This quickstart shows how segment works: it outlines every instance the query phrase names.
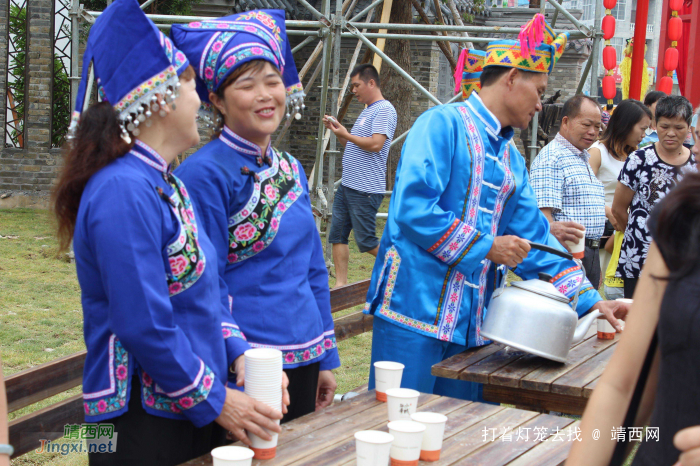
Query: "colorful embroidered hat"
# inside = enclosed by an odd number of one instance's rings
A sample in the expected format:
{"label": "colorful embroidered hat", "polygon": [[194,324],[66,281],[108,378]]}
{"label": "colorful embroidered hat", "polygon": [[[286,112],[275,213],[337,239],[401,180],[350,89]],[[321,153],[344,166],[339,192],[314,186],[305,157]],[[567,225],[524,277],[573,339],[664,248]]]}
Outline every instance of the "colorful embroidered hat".
{"label": "colorful embroidered hat", "polygon": [[563,53],[569,36],[568,32],[561,33],[557,36],[542,14],[536,14],[533,19],[521,28],[518,41],[508,40],[500,40],[489,43],[486,49],[487,54],[484,67],[497,66],[516,68],[527,71],[543,73],[551,73],[556,63]]}
{"label": "colorful embroidered hat", "polygon": [[198,90],[203,106],[203,114],[210,117],[212,108],[208,94],[218,89],[232,72],[245,63],[254,60],[266,60],[280,70],[287,92],[288,119],[293,106],[295,116],[300,117],[299,112],[304,108],[303,99],[304,95],[286,33],[284,10],[254,10],[208,21],[194,22],[184,25],[176,24],[172,26],[171,37],[176,46],[180,48],[195,65],[195,70],[198,77]]}
{"label": "colorful embroidered hat", "polygon": [[[165,115],[159,108],[173,101],[179,94],[179,75],[190,65],[188,60],[140,9],[137,0],[115,0],[96,20],[90,31],[83,59],[83,70],[69,132],[69,138],[74,135],[81,114],[90,99],[86,94],[91,64],[100,99],[111,103],[118,114],[123,138],[130,142],[129,131],[136,137],[139,133],[138,127],[140,123],[150,124],[151,111]],[[161,95],[160,102],[155,94]]]}
{"label": "colorful embroidered hat", "polygon": [[466,100],[474,90],[480,91],[480,78],[486,54],[486,52],[474,49],[463,49],[458,60],[454,75],[455,85],[454,93],[457,94],[461,89],[463,100]]}

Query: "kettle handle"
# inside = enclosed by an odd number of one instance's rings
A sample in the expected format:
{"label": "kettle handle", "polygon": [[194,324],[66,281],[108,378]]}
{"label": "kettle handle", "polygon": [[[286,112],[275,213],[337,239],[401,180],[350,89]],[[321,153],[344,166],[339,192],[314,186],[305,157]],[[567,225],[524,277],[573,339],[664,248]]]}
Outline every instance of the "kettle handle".
{"label": "kettle handle", "polygon": [[556,255],[569,260],[573,260],[572,254],[557,249],[547,245],[532,242],[528,241],[531,248],[536,249]]}

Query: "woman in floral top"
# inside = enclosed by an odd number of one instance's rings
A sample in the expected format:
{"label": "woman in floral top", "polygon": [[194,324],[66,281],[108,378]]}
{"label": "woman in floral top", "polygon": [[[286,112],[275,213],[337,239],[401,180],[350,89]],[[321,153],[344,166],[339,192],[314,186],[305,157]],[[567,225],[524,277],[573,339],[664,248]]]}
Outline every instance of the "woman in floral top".
{"label": "woman in floral top", "polygon": [[629,156],[618,178],[619,182],[615,192],[612,210],[618,225],[627,225],[618,264],[618,274],[624,279],[624,297],[631,299],[645,261],[651,240],[651,236],[647,226],[647,220],[653,208],[682,178],[685,173],[697,171],[695,156],[683,145],[692,117],[692,107],[688,100],[680,96],[667,96],[658,101],[655,111],[655,119],[659,141],[636,151]]}
{"label": "woman in floral top", "polygon": [[227,287],[233,315],[251,346],[276,348],[283,352],[284,369],[290,380],[291,405],[284,422],[331,404],[336,385],[332,370],[340,365],[330,309],[330,292],[321,242],[312,213],[306,178],[301,164],[293,157],[272,147],[271,138],[285,115],[285,103],[294,115],[301,109],[303,95],[285,32],[284,12],[279,10],[259,10],[187,25],[174,25],[171,34],[176,45],[198,66],[197,70],[202,100],[212,105],[223,119],[224,124],[219,136],[184,161],[176,171],[186,184],[203,218],[203,225],[216,247],[220,273]]}

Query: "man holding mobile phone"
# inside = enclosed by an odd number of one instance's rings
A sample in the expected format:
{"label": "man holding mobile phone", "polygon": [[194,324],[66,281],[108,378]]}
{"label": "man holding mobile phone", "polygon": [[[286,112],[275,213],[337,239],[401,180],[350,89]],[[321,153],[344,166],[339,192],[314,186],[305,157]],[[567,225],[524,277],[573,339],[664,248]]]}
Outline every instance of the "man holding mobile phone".
{"label": "man holding mobile phone", "polygon": [[333,117],[326,114],[323,118],[324,125],[334,133],[345,149],[342,161],[342,180],[334,199],[329,241],[333,246],[333,257],[336,275],[336,287],[347,285],[349,253],[349,233],[353,230],[359,251],[377,255],[379,240],[376,235],[376,215],[383,200],[386,187],[386,167],[389,150],[397,122],[397,114],[392,104],[383,97],[380,89],[378,71],[370,64],[362,64],[355,67],[351,74],[351,90],[360,103],[367,105],[356,121],[350,132]]}

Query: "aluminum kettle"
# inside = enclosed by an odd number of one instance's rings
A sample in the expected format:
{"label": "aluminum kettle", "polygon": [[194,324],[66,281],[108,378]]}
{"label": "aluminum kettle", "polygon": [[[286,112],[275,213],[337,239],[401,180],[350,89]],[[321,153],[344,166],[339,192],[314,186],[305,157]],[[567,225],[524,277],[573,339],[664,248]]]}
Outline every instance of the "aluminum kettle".
{"label": "aluminum kettle", "polygon": [[[538,279],[514,282],[507,287],[507,267],[501,285],[493,294],[481,330],[481,335],[486,338],[505,345],[552,360],[564,363],[572,344],[580,342],[593,322],[602,314],[596,310],[579,319],[575,311],[578,301],[578,296],[583,280],[579,283],[572,309],[569,304],[569,299],[555,288],[551,282],[552,276],[541,272]],[[530,243],[532,248],[552,253],[573,261],[572,255],[542,244]],[[576,261],[584,273],[580,262]]]}

